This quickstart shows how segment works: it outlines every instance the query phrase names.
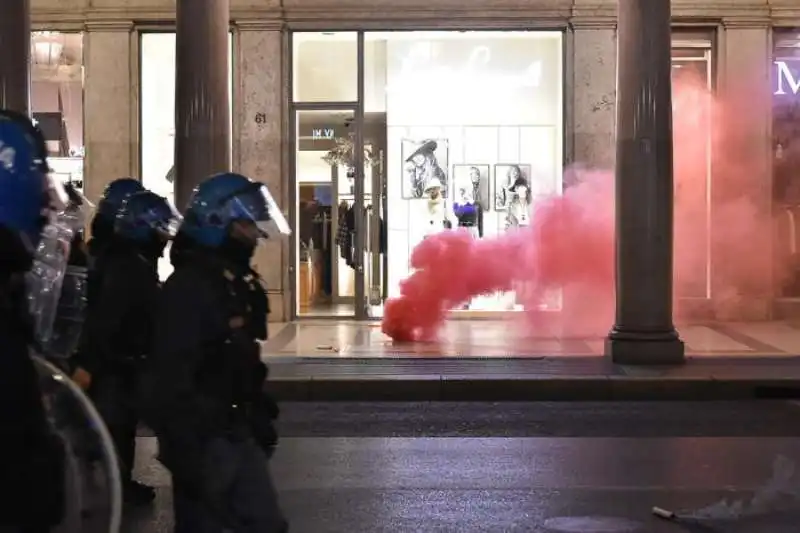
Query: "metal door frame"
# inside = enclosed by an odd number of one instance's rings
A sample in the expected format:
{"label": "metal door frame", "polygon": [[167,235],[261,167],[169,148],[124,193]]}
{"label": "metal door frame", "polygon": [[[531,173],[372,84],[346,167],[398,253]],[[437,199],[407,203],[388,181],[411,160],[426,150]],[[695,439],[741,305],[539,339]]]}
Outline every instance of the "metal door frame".
{"label": "metal door frame", "polygon": [[[290,315],[292,320],[308,318],[339,320],[350,318],[360,320],[369,319],[368,301],[366,297],[365,284],[364,258],[367,242],[363,234],[364,224],[364,160],[363,137],[364,99],[364,31],[357,31],[357,101],[331,102],[294,102],[294,71],[290,72],[288,88],[290,122],[289,127],[289,149],[291,154],[289,168],[289,182],[290,186],[289,205],[290,225],[296,226],[298,209],[297,148],[297,117],[299,112],[308,111],[349,111],[353,113],[354,142],[354,201],[356,266],[355,277],[354,314],[345,316],[299,315],[298,302],[299,291],[298,280],[298,234],[295,230],[292,235],[290,249],[289,280],[291,287],[291,296]],[[295,32],[290,32],[288,46],[289,64],[293,65],[293,36]]]}

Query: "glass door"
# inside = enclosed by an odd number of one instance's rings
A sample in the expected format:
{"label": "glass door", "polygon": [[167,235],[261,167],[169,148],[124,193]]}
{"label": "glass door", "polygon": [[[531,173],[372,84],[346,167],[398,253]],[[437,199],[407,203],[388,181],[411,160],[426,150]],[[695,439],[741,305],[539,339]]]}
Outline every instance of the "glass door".
{"label": "glass door", "polygon": [[[697,40],[673,43],[672,58],[673,100],[673,126],[675,138],[697,137],[697,132],[704,132],[704,142],[678,145],[674,155],[676,208],[675,217],[675,242],[676,268],[681,270],[675,277],[682,281],[675,288],[677,295],[683,298],[709,298],[711,289],[711,262],[710,258],[711,236],[712,119],[711,97],[713,89],[712,50],[710,41]],[[698,236],[705,242],[703,249],[698,250],[696,244],[697,240],[680,238],[690,234]]]}
{"label": "glass door", "polygon": [[295,106],[295,146],[294,173],[296,186],[294,208],[294,272],[296,317],[356,318],[361,312],[357,303],[363,301],[363,255],[360,251],[364,247],[358,236],[362,229],[359,221],[363,216],[363,191],[358,191],[354,155],[358,140],[355,105],[350,104],[329,104],[315,107]]}

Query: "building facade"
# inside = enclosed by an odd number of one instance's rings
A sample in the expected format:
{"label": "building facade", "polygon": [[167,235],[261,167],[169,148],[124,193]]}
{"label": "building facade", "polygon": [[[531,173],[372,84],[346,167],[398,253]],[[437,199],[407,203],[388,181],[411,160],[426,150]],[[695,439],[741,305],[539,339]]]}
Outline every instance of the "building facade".
{"label": "building facade", "polygon": [[[319,0],[231,0],[230,77],[233,169],[266,182],[295,226],[292,243],[269,243],[258,251],[258,268],[268,284],[274,321],[314,315],[367,317],[379,315],[381,300],[392,295],[408,269],[409,251],[424,235],[423,189],[413,176],[432,161],[443,170],[444,191],[455,200],[465,192],[456,184],[473,182],[472,199],[483,206],[482,236],[507,228],[511,208],[502,196],[516,178],[525,178],[533,195],[563,191],[563,167],[575,162],[599,168],[613,167],[616,80],[615,1],[540,0],[523,3],[504,0],[408,1],[401,11],[389,0],[370,2]],[[774,272],[772,257],[797,254],[796,206],[792,141],[800,91],[800,61],[795,62],[800,22],[800,5],[791,1],[744,0],[673,2],[673,67],[696,70],[715,93],[738,105],[737,127],[726,133],[747,152],[748,172],[740,173],[734,188],[762,212],[776,214],[774,227],[755,224],[740,251],[766,257],[761,276],[751,276],[739,286],[723,278],[731,250],[717,251],[710,236],[721,223],[715,208],[732,195],[733,186],[723,178],[711,138],[704,190],[708,243],[694,283],[677,296],[692,318],[763,319],[792,312],[800,284]],[[32,0],[33,111],[64,161],[55,171],[82,181],[89,198],[97,198],[110,180],[127,175],[141,176],[145,186],[167,195],[172,193],[175,75],[174,1],[164,0]],[[514,310],[513,295],[498,295],[471,302],[464,316],[482,316]],[[347,217],[355,202],[365,220],[352,223]],[[57,111],[67,126],[45,126]],[[552,294],[542,307],[558,309],[560,297]],[[349,223],[359,228],[358,237],[339,230]],[[347,257],[354,250],[367,258],[360,262]]]}

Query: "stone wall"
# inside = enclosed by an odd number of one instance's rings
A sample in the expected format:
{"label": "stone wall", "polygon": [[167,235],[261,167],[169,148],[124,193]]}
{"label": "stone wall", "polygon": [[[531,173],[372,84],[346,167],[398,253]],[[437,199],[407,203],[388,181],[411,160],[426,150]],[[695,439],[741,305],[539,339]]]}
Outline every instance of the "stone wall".
{"label": "stone wall", "polygon": [[[231,0],[235,32],[234,87],[237,105],[234,111],[234,168],[267,181],[288,212],[289,190],[287,89],[289,70],[286,66],[285,36],[288,29],[329,30],[359,27],[366,29],[527,29],[542,28],[566,30],[566,133],[569,158],[597,167],[610,168],[614,160],[615,84],[616,71],[615,0],[405,0],[400,11],[395,0]],[[138,172],[138,30],[150,23],[174,19],[175,0],[31,0],[35,29],[85,31],[85,78],[86,186],[91,200],[96,198],[110,179]],[[795,0],[674,0],[673,15],[677,24],[693,24],[717,28],[718,89],[724,93],[742,92],[743,79],[762,80],[767,91],[771,25],[800,26],[800,3]],[[259,253],[258,264],[269,285],[274,320],[284,320],[289,309],[289,251],[286,245],[272,244]],[[770,182],[769,111],[767,98],[752,108],[758,127],[750,132],[759,181],[752,184],[758,206],[770,209]],[[771,290],[769,280],[754,293],[768,301]],[[259,112],[269,118],[258,124],[253,118]],[[765,305],[759,315],[769,314]]]}

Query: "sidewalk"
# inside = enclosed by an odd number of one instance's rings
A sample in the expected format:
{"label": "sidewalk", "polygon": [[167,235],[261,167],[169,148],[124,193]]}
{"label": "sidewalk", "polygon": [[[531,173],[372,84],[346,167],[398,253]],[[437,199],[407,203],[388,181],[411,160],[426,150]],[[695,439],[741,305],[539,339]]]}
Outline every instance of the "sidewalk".
{"label": "sidewalk", "polygon": [[507,323],[487,321],[454,321],[448,324],[439,344],[395,345],[381,333],[378,324],[341,321],[318,321],[273,325],[272,338],[264,347],[264,357],[271,367],[270,388],[280,399],[300,401],[471,401],[725,400],[763,398],[800,398],[800,328],[788,323],[717,324],[686,326],[679,330],[687,345],[687,364],[679,367],[657,368],[614,365],[602,356],[602,338],[573,338],[539,337],[523,339],[511,333]]}

